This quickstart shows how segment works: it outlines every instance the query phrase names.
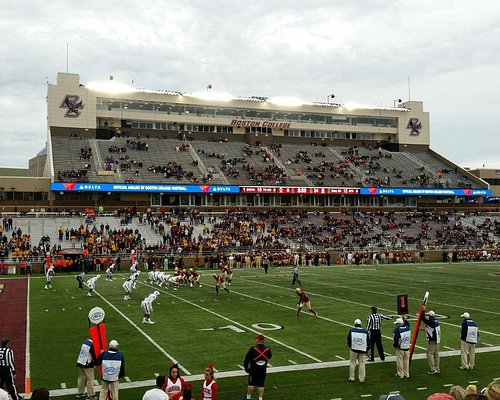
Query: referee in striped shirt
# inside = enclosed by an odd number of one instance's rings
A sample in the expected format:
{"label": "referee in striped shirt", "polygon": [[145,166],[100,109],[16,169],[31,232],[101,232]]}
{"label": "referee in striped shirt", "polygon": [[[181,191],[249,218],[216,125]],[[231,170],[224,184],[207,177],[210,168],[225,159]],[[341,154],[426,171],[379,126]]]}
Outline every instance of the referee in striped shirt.
{"label": "referee in striped shirt", "polygon": [[386,316],[379,314],[376,306],[371,306],[371,313],[368,317],[367,324],[367,331],[369,332],[371,345],[370,353],[370,357],[367,361],[374,361],[374,350],[376,345],[381,361],[385,361],[385,354],[383,348],[381,332],[381,326],[382,320],[389,320],[393,317]]}
{"label": "referee in striped shirt", "polygon": [[0,387],[6,386],[8,392],[12,399],[15,400],[22,399],[22,397],[18,395],[15,385],[14,381],[15,377],[14,354],[12,350],[7,347],[9,340],[10,339],[4,338],[0,340]]}

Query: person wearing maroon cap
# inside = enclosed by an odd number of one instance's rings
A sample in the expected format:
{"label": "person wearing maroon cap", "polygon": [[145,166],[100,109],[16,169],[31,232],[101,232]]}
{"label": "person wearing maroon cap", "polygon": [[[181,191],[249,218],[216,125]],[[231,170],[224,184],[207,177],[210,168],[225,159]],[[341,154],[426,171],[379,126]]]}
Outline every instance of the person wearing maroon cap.
{"label": "person wearing maroon cap", "polygon": [[248,383],[246,399],[250,399],[255,387],[258,387],[258,392],[259,400],[263,400],[264,390],[264,386],[267,368],[269,360],[272,358],[272,353],[270,348],[264,344],[265,337],[261,334],[255,335],[256,344],[249,349],[245,357],[244,364],[245,371],[249,374],[248,379]]}

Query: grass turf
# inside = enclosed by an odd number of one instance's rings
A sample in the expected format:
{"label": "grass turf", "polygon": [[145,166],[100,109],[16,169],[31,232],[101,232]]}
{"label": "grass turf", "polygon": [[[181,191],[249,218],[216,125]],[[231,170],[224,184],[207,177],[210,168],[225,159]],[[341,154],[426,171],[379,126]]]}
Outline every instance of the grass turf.
{"label": "grass turf", "polygon": [[[387,265],[379,266],[301,268],[300,278],[319,317],[315,319],[304,310],[299,318],[295,317],[296,296],[292,289],[290,269],[273,269],[266,275],[260,270],[235,270],[230,295],[223,291],[216,297],[209,271],[202,276],[203,287],[181,287],[178,291],[164,290],[154,305],[153,319],[156,325],[141,325],[140,300],[157,288],[141,282],[132,294],[132,301],[124,301],[121,285],[127,273],[116,273],[114,282],[98,281],[96,289],[100,296],[86,297],[86,291],[78,290],[75,275],[58,274],[53,279],[53,290],[44,290],[45,279],[38,277],[30,281],[31,365],[32,389],[43,385],[51,390],[60,389],[63,382],[68,388],[76,387],[76,359],[82,340],[88,336],[87,312],[94,306],[101,306],[106,312],[107,338],[118,340],[126,359],[126,376],[133,382],[152,380],[155,373],[166,374],[171,357],[180,362],[184,370],[183,376],[200,374],[210,361],[218,371],[240,371],[245,353],[254,342],[255,332],[264,333],[274,353],[270,364],[275,367],[338,361],[349,356],[345,338],[355,317],[366,321],[370,305],[375,304],[383,314],[396,315],[396,294],[409,294],[410,313],[417,313],[424,291],[430,291],[429,308],[435,310],[441,322],[443,335],[440,352],[460,348],[460,314],[467,310],[478,323],[481,334],[478,348],[500,346],[500,294],[499,277],[494,275],[500,268],[498,263],[464,264]],[[428,376],[426,359],[416,359],[412,362],[409,381],[394,378],[395,362],[368,364],[366,384],[347,382],[348,367],[301,370],[268,374],[265,399],[315,398],[320,399],[356,399],[369,393],[374,398],[391,390],[400,390],[407,400],[425,399],[431,393],[450,390],[446,385],[455,384],[466,386],[473,380],[479,388],[500,375],[499,351],[478,354],[474,371],[459,371],[460,356],[441,357],[441,375]],[[219,378],[220,400],[244,398],[246,377],[238,376]],[[391,340],[393,325],[391,321],[384,321],[383,330],[385,351],[394,356]],[[121,399],[141,398],[147,387],[121,390]],[[425,353],[425,334],[420,333],[416,354]],[[201,382],[194,382],[195,392],[199,396]]]}

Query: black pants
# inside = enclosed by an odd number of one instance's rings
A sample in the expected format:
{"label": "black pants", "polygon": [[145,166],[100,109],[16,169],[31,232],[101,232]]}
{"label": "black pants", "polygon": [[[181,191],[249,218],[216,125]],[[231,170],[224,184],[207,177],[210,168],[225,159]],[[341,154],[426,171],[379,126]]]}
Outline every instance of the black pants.
{"label": "black pants", "polygon": [[385,360],[385,356],[382,343],[381,331],[379,330],[370,330],[370,338],[371,342],[370,359],[374,361],[374,354],[375,346],[376,346],[381,360]]}
{"label": "black pants", "polygon": [[13,400],[17,400],[18,399],[18,395],[14,382],[13,376],[10,367],[8,367],[0,366],[0,388],[3,388],[4,383],[6,387],[9,394]]}
{"label": "black pants", "polygon": [[78,282],[79,285],[79,289],[83,289],[83,278],[82,278],[79,276],[76,277],[76,278]]}
{"label": "black pants", "polygon": [[298,274],[293,274],[293,278],[292,285],[293,285],[297,282],[300,286],[301,284],[301,282],[299,278]]}

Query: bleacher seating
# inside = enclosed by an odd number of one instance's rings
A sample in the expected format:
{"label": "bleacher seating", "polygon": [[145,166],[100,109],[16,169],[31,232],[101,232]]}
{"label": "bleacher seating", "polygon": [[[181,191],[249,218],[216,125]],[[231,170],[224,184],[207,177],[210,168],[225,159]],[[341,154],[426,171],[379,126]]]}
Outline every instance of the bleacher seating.
{"label": "bleacher seating", "polygon": [[[52,136],[52,144],[55,179],[64,180],[79,180],[59,172],[85,170],[86,178],[91,182],[169,183],[195,184],[200,183],[246,185],[297,185],[300,179],[300,186],[323,186],[370,187],[374,186],[448,188],[480,187],[476,180],[467,177],[461,169],[445,163],[429,152],[390,152],[383,149],[364,146],[355,147],[282,144],[252,146],[241,142],[197,140],[191,141],[152,138],[148,139],[116,137],[110,140],[84,139]],[[81,159],[81,149],[91,148],[91,159]],[[136,142],[147,143],[147,149],[137,150]]]}

